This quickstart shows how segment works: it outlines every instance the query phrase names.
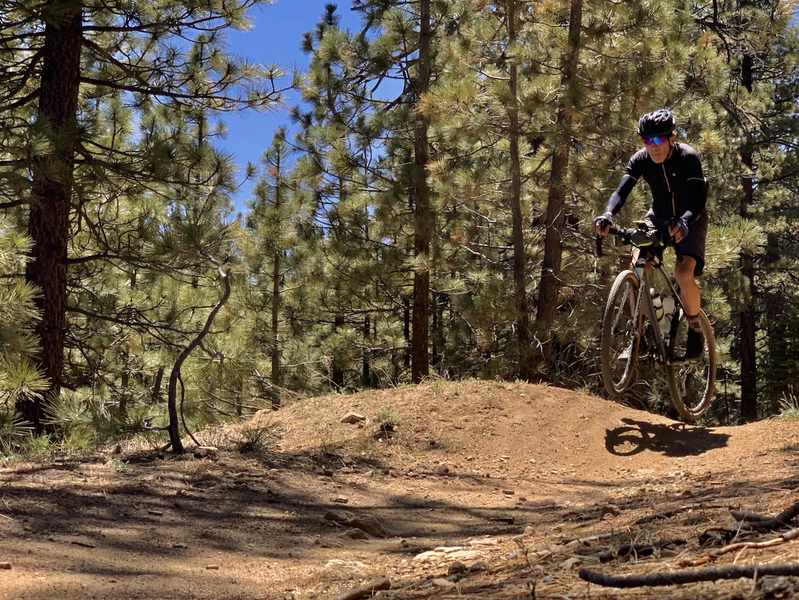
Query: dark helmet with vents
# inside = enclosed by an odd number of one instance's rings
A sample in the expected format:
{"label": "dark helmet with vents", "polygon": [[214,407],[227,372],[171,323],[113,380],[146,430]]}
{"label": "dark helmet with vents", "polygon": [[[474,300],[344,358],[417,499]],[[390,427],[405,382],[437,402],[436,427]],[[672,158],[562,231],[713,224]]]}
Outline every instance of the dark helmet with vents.
{"label": "dark helmet with vents", "polygon": [[669,111],[665,109],[659,109],[645,115],[639,120],[638,129],[638,134],[643,138],[669,135],[674,131],[675,121],[673,114]]}

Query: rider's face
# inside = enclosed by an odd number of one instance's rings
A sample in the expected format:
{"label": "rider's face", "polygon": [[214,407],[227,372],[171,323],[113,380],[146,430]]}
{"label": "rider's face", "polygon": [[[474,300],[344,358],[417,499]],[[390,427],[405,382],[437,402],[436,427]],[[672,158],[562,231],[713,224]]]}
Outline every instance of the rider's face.
{"label": "rider's face", "polygon": [[[665,136],[658,138],[650,138],[649,140],[645,140],[645,147],[650,158],[657,164],[663,163],[669,157],[674,142],[675,136],[672,135],[667,137]],[[659,144],[652,143],[655,141],[660,141]]]}

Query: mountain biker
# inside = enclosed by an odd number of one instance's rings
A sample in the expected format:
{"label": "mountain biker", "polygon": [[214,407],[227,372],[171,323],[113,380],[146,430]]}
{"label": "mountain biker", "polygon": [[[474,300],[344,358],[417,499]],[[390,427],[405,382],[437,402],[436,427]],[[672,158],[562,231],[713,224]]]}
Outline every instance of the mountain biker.
{"label": "mountain biker", "polygon": [[[652,206],[643,219],[649,227],[674,238],[677,257],[675,275],[689,324],[684,360],[695,360],[703,354],[704,341],[698,320],[700,308],[700,290],[694,278],[703,272],[708,218],[706,210],[706,182],[698,153],[689,144],[677,143],[674,133],[675,120],[671,111],[660,109],[642,116],[638,125],[638,133],[646,146],[633,155],[628,164],[622,180],[606,205],[605,212],[594,220],[595,232],[601,236],[607,235],[615,215],[619,213],[633,188],[642,177],[651,190],[653,199]],[[634,265],[638,256],[638,249],[634,249],[632,259]]]}

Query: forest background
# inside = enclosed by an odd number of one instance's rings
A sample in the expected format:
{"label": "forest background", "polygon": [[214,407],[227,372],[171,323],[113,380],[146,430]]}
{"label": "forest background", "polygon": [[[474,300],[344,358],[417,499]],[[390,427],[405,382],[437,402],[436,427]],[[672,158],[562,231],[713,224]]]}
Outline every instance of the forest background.
{"label": "forest background", "polygon": [[[678,138],[699,150],[710,185],[708,263],[702,282],[704,309],[712,316],[719,353],[717,400],[707,422],[728,423],[760,419],[795,401],[799,348],[797,265],[799,45],[796,2],[512,0],[353,0],[357,28],[341,28],[339,8],[329,4],[301,41],[310,65],[306,73],[255,63],[229,54],[228,32],[247,29],[249,16],[261,1],[11,0],[0,5],[0,442],[11,451],[32,433],[54,433],[68,446],[146,431],[165,436],[180,450],[179,420],[188,431],[307,395],[400,385],[437,377],[523,379],[602,395],[596,360],[599,316],[610,282],[627,261],[625,248],[597,261],[591,226],[640,143],[635,134],[638,116],[664,106],[678,115]],[[279,128],[257,165],[240,166],[254,183],[244,214],[234,215],[232,200],[241,188],[232,156],[223,150],[224,116],[244,110],[286,110],[294,133]],[[640,217],[649,205],[648,191],[640,185],[622,212],[626,224]],[[656,405],[663,391],[654,377],[636,393]],[[280,107],[289,88],[300,91],[302,104]]]}

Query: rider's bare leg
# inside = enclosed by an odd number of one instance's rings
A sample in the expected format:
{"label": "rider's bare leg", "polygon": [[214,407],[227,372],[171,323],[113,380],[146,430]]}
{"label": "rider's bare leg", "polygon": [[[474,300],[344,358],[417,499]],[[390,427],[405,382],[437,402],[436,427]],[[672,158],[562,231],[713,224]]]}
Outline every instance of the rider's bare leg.
{"label": "rider's bare leg", "polygon": [[684,255],[676,261],[675,272],[675,278],[680,288],[680,293],[683,305],[685,310],[688,315],[695,315],[699,313],[701,300],[700,291],[695,279],[694,272],[696,264],[696,259]]}
{"label": "rider's bare leg", "polygon": [[[700,290],[694,276],[694,272],[696,265],[696,259],[684,255],[676,261],[675,272],[675,278],[680,288],[680,293],[683,305],[687,314],[692,316],[699,313],[701,305],[701,297]],[[634,248],[632,252],[631,263],[631,269],[634,269],[638,258],[639,248]],[[650,272],[651,264],[647,262],[645,269],[648,275]]]}
{"label": "rider's bare leg", "polygon": [[[630,270],[635,271],[636,265],[638,258],[640,250],[637,248],[633,248],[631,255],[631,261]],[[645,272],[648,278],[651,274],[651,268],[652,270],[651,262],[647,261],[645,265]]]}

